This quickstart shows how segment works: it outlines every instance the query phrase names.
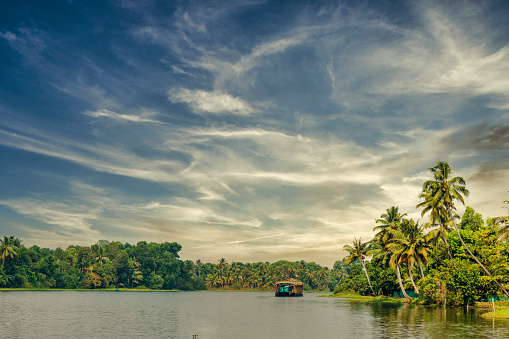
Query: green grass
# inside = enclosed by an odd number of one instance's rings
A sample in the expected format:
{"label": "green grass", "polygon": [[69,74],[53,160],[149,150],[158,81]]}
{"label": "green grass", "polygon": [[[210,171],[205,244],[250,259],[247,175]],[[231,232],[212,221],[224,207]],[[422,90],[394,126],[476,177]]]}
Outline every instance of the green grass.
{"label": "green grass", "polygon": [[374,297],[368,296],[364,296],[356,293],[350,292],[346,292],[342,293],[326,295],[319,295],[319,297],[324,297],[339,298],[354,299],[359,300],[363,300],[374,299]]}
{"label": "green grass", "polygon": [[492,318],[499,319],[509,319],[509,308],[504,308],[502,309],[496,309],[496,311],[487,312],[482,314],[481,313],[481,317],[488,319],[494,319]]}
{"label": "green grass", "polygon": [[365,296],[358,294],[350,292],[345,292],[343,293],[334,294],[328,295],[319,295],[319,297],[339,298],[346,299],[353,301],[359,301],[371,303],[386,303],[396,305],[403,305],[403,301],[401,299],[384,296],[375,297],[369,296]]}
{"label": "green grass", "polygon": [[509,319],[509,301],[498,301],[496,302],[495,303],[495,311],[493,311],[493,303],[491,302],[476,302],[475,306],[485,308],[491,311],[481,314],[481,317],[488,319]]}

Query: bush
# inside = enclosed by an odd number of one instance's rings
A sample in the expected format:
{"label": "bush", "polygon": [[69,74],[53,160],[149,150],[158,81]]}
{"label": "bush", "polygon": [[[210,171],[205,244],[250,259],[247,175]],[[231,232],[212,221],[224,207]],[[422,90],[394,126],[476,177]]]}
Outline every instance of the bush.
{"label": "bush", "polygon": [[152,272],[149,279],[149,285],[148,287],[152,289],[160,289],[162,288],[164,283],[164,279],[159,275]]}

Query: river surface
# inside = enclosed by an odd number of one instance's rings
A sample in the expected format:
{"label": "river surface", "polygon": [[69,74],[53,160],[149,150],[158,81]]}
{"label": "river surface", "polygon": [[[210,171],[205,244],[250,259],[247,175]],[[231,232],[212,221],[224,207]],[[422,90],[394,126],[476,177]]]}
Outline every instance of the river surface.
{"label": "river surface", "polygon": [[407,305],[400,307],[351,301],[334,298],[318,298],[317,294],[305,293],[303,298],[275,298],[272,293],[232,292],[89,292],[67,291],[0,291],[0,338],[192,338],[195,334],[197,339],[218,338],[388,338],[509,338],[509,320],[485,320],[479,316],[480,311],[457,308],[435,309]]}

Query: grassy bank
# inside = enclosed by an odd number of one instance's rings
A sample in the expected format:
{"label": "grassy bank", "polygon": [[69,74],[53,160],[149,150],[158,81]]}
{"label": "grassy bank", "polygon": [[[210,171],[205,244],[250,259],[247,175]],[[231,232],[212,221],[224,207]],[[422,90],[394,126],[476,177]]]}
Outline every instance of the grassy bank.
{"label": "grassy bank", "polygon": [[364,296],[356,293],[350,292],[347,292],[343,293],[334,294],[326,295],[319,295],[319,297],[341,298],[347,299],[364,300],[374,299],[374,297],[368,296]]}
{"label": "grassy bank", "polygon": [[353,301],[359,301],[373,303],[385,303],[397,305],[403,305],[404,301],[399,298],[395,298],[384,296],[373,297],[371,296],[364,296],[356,293],[346,292],[347,293],[342,293],[327,295],[320,295],[319,297],[337,298],[346,299]]}
{"label": "grassy bank", "polygon": [[494,303],[495,307],[495,311],[493,311],[493,303],[491,302],[476,302],[476,307],[486,308],[489,311],[485,313],[481,314],[481,317],[488,319],[509,319],[509,301],[498,301]]}
{"label": "grassy bank", "polygon": [[274,292],[273,290],[263,289],[208,289],[204,291],[208,291],[225,292]]}

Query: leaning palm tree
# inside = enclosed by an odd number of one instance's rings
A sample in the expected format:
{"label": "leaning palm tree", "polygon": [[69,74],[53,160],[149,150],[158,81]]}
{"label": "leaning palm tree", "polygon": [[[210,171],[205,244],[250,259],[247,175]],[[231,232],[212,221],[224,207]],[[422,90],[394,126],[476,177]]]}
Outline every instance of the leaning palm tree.
{"label": "leaning palm tree", "polygon": [[4,240],[0,240],[0,257],[2,260],[2,265],[5,265],[5,260],[11,258],[18,255],[18,249],[21,243],[19,239],[17,239],[12,236],[8,237],[4,236]]}
{"label": "leaning palm tree", "polygon": [[396,272],[397,277],[400,288],[402,293],[406,299],[410,299],[410,298],[406,292],[402,282],[401,275],[400,266],[404,261],[403,251],[397,251],[393,253],[392,254],[390,264],[391,268],[393,268]]}
{"label": "leaning palm tree", "polygon": [[346,245],[342,248],[351,254],[345,259],[346,264],[349,265],[354,261],[359,260],[365,272],[371,291],[375,294],[372,286],[370,280],[367,270],[363,261],[367,251],[369,243],[361,243],[361,239],[354,238],[353,247],[349,245]]}
{"label": "leaning palm tree", "polygon": [[423,281],[424,279],[424,274],[423,267],[427,262],[427,258],[429,250],[429,246],[423,233],[423,227],[421,226],[412,219],[408,220],[404,219],[401,224],[400,229],[395,232],[393,237],[387,247],[393,254],[394,259],[391,258],[393,262],[399,264],[404,262],[407,268],[409,278],[413,286],[416,293],[419,294],[418,289],[413,279],[412,268],[416,262],[418,264]]}
{"label": "leaning palm tree", "polygon": [[461,177],[456,177],[450,178],[451,169],[447,162],[439,161],[436,166],[428,169],[432,172],[434,179],[423,183],[421,197],[425,197],[425,201],[416,207],[425,206],[423,212],[433,210],[440,218],[441,223],[450,222],[457,234],[462,245],[477,263],[493,280],[503,291],[508,297],[509,295],[505,288],[493,276],[474,254],[473,254],[465,243],[456,224],[452,213],[455,209],[453,201],[457,200],[464,204],[464,200],[463,196],[468,197],[469,193],[465,186],[465,180]]}

